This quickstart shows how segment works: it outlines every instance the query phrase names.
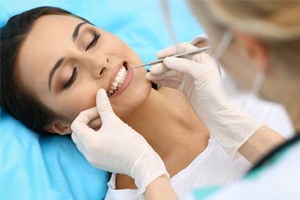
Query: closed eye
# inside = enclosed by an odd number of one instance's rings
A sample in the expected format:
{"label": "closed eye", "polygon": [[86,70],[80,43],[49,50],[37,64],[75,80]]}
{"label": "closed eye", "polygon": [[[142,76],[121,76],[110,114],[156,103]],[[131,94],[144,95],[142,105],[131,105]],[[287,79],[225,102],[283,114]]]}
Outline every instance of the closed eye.
{"label": "closed eye", "polygon": [[76,66],[73,70],[72,74],[70,78],[65,84],[63,87],[64,91],[65,90],[71,87],[75,80],[76,80],[77,74],[77,68]]}
{"label": "closed eye", "polygon": [[92,40],[86,48],[86,51],[93,47],[94,46],[96,46],[94,45],[98,42],[97,41],[101,35],[100,33],[94,33],[94,36]]}

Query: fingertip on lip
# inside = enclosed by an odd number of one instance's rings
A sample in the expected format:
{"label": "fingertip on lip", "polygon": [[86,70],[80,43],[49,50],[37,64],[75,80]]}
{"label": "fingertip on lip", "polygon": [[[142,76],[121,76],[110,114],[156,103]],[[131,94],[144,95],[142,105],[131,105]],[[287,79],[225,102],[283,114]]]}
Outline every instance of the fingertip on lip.
{"label": "fingertip on lip", "polygon": [[156,65],[151,67],[150,72],[152,74],[156,75],[160,73],[161,73],[161,72],[163,68],[163,64],[158,64]]}

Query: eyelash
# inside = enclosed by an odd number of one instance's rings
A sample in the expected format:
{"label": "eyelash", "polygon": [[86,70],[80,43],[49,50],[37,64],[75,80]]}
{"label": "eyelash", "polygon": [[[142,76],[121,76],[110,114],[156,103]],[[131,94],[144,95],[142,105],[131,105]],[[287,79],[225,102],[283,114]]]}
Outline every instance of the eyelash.
{"label": "eyelash", "polygon": [[[70,78],[67,82],[63,87],[64,91],[65,90],[71,87],[75,80],[77,76],[77,68],[76,66],[73,70],[72,74]],[[92,40],[88,45],[86,49],[86,51],[93,47],[94,47],[101,35],[100,33],[94,33],[94,36]]]}
{"label": "eyelash", "polygon": [[72,74],[70,78],[64,86],[63,89],[65,90],[71,87],[71,86],[74,82],[77,76],[77,68],[76,66],[73,70]]}
{"label": "eyelash", "polygon": [[100,33],[94,33],[94,36],[92,40],[86,48],[86,51],[93,47],[94,47],[101,35]]}

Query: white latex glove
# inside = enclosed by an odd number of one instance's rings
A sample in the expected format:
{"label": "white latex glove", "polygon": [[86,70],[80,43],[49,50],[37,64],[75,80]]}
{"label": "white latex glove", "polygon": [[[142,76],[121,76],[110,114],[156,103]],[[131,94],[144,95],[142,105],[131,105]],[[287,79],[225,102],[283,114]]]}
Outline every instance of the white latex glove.
{"label": "white latex glove", "polygon": [[[262,124],[258,123],[255,119],[236,106],[229,102],[222,90],[221,83],[221,79],[218,70],[217,64],[214,59],[205,53],[202,53],[197,55],[189,56],[189,59],[169,57],[164,60],[163,64],[152,65],[150,72],[146,76],[148,79],[158,84],[175,88],[181,91],[186,95],[195,111],[200,118],[209,130],[212,137],[221,145],[231,158],[235,158],[239,156],[238,149],[248,140]],[[173,46],[159,52],[158,57],[162,58],[181,52],[197,48],[188,43],[181,43],[181,44]]]}
{"label": "white latex glove", "polygon": [[[190,89],[193,85],[193,77],[188,74],[182,72],[178,70],[174,70],[170,68],[169,68],[163,64],[156,64],[151,67],[150,72],[146,74],[146,77],[153,82],[159,85],[165,86],[173,88],[178,89],[184,93],[187,96],[190,90]],[[188,43],[181,43],[171,47],[170,47],[164,50],[160,50],[157,54],[158,58],[164,58],[168,56],[171,56],[175,54],[191,50],[198,48]],[[197,56],[186,56],[186,58],[192,59],[197,62],[201,62],[201,56],[204,54],[201,54]]]}
{"label": "white latex glove", "polygon": [[[97,107],[81,112],[71,125],[71,129],[73,130],[72,137],[77,147],[92,164],[97,167],[111,172],[129,175],[134,178],[139,194],[143,193],[145,189],[152,181],[165,174],[169,179],[169,175],[160,156],[156,153],[143,137],[120,119],[113,111],[106,93],[104,89],[99,89],[97,96]],[[98,117],[99,113],[102,121],[102,125],[100,129],[96,131],[88,126],[89,122]]]}

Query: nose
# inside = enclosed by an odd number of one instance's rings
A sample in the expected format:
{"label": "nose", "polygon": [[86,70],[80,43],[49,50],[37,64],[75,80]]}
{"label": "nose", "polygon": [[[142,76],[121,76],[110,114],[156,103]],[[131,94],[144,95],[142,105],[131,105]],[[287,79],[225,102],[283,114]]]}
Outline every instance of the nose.
{"label": "nose", "polygon": [[92,58],[88,59],[85,65],[86,65],[88,70],[90,71],[92,76],[97,79],[103,77],[105,73],[108,68],[109,62],[109,58],[107,57],[103,57],[101,58]]}
{"label": "nose", "polygon": [[107,59],[103,59],[103,61],[99,63],[97,63],[95,69],[92,70],[94,70],[94,74],[96,78],[101,78],[105,73],[105,72],[107,69],[109,61],[109,58],[105,58]]}

